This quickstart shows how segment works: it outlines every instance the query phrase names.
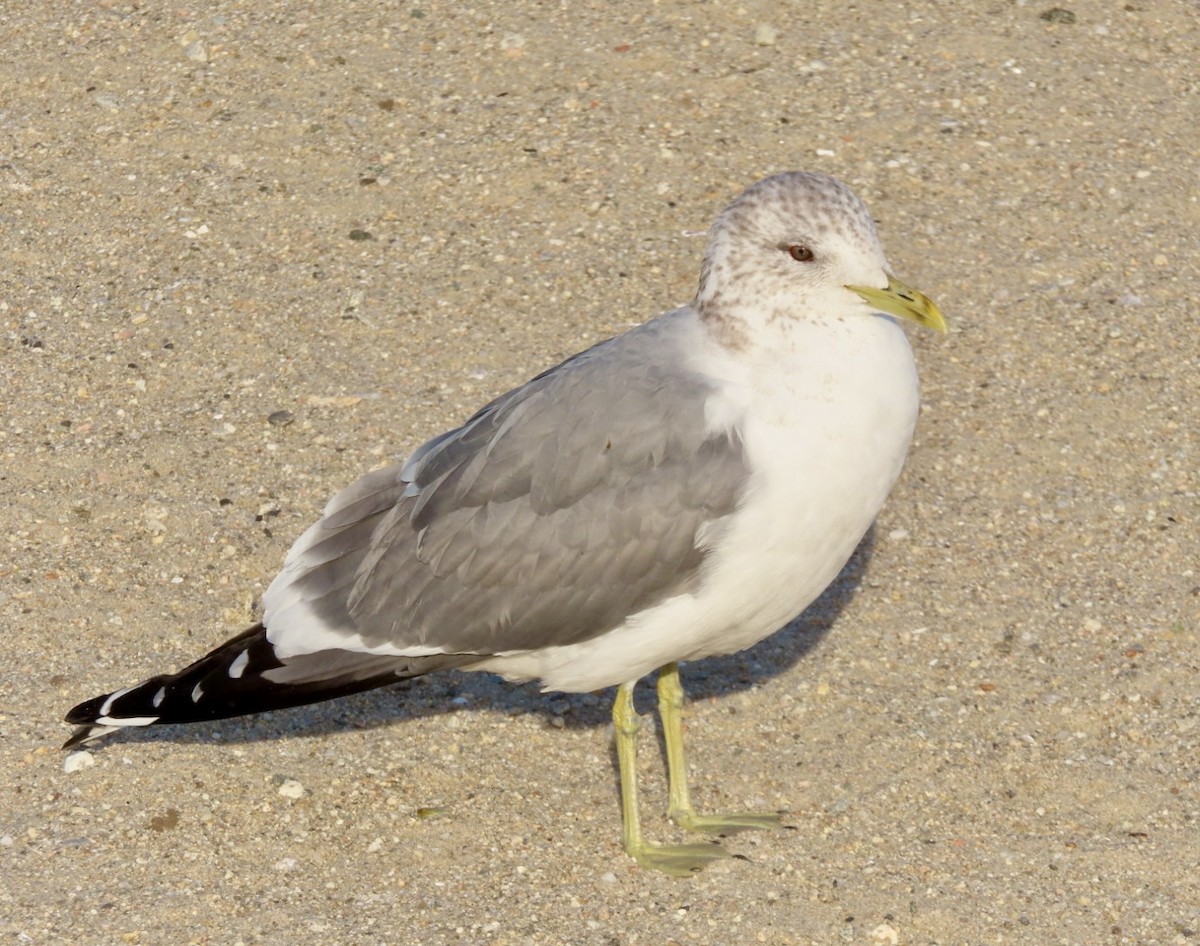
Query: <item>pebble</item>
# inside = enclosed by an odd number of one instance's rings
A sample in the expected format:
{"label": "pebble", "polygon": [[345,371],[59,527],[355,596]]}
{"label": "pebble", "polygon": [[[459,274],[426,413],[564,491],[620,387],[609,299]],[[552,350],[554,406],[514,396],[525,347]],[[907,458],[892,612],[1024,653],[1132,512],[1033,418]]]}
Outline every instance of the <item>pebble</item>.
{"label": "pebble", "polygon": [[63,771],[68,774],[72,774],[95,765],[95,759],[92,753],[87,750],[78,750],[70,753],[64,758],[63,765]]}
{"label": "pebble", "polygon": [[203,41],[197,40],[187,44],[184,48],[184,54],[190,61],[201,63],[206,63],[209,59],[207,45]]}
{"label": "pebble", "polygon": [[764,24],[760,24],[755,27],[754,39],[755,45],[767,47],[776,45],[778,36],[778,30],[770,25]]}
{"label": "pebble", "polygon": [[1074,24],[1077,19],[1076,14],[1072,11],[1068,9],[1060,7],[1052,7],[1039,14],[1040,19],[1053,24]]}
{"label": "pebble", "polygon": [[899,940],[899,935],[897,930],[888,924],[884,923],[877,926],[871,930],[870,937],[872,943],[882,946],[898,946]]}
{"label": "pebble", "polygon": [[203,63],[208,62],[208,50],[207,45],[194,30],[190,29],[177,40],[186,58],[194,62]]}
{"label": "pebble", "polygon": [[500,48],[508,58],[520,58],[524,53],[524,48],[527,42],[524,35],[517,33],[512,33],[503,37],[500,43]]}
{"label": "pebble", "polygon": [[281,796],[292,799],[298,799],[303,797],[307,792],[304,786],[298,781],[294,779],[286,779],[279,785],[278,792]]}

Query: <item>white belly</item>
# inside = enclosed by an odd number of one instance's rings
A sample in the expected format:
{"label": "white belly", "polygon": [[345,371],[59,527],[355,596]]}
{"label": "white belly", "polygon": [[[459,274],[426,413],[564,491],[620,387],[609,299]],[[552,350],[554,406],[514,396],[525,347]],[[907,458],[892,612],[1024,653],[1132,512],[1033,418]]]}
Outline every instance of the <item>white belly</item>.
{"label": "white belly", "polygon": [[752,475],[743,502],[715,539],[696,593],[680,595],[633,616],[612,632],[578,644],[494,658],[477,666],[515,678],[541,678],[547,690],[588,691],[636,679],[669,662],[733,652],[755,644],[799,614],[835,578],[874,519],[901,469],[918,412],[918,386],[911,351],[901,329],[887,319],[854,319],[853,330],[816,349],[811,345],[799,346],[803,354],[767,359],[739,372],[712,408],[719,423],[732,425],[741,436]]}

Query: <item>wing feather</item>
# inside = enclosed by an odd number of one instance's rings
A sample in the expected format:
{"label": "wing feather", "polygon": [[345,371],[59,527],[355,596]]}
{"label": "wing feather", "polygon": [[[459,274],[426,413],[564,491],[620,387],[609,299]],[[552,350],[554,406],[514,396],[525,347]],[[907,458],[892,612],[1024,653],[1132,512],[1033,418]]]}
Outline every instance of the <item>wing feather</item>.
{"label": "wing feather", "polygon": [[300,539],[266,598],[269,635],[290,653],[303,652],[308,619],[321,625],[312,647],[328,647],[341,634],[349,647],[383,653],[498,654],[573,643],[605,633],[637,611],[694,586],[709,538],[736,508],[747,473],[737,437],[707,428],[704,407],[716,384],[687,366],[694,331],[684,309],[584,352],[488,404],[459,428],[424,444],[405,465],[370,474],[334,498],[322,519]]}

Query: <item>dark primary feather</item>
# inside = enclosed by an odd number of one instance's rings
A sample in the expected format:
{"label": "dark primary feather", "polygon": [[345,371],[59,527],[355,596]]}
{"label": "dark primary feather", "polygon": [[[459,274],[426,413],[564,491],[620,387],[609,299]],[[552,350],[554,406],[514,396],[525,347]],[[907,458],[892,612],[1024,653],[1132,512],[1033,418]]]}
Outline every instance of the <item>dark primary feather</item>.
{"label": "dark primary feather", "polygon": [[[420,658],[381,657],[342,650],[283,662],[278,659],[260,623],[229,640],[178,673],[154,676],[115,698],[104,713],[102,708],[111,695],[101,695],[75,706],[64,719],[81,727],[63,746],[69,749],[94,737],[91,726],[103,715],[109,718],[157,717],[159,723],[206,721],[302,705],[371,689],[404,678],[463,664],[464,659],[444,656]],[[246,667],[236,676],[231,676],[230,667],[241,658]]]}

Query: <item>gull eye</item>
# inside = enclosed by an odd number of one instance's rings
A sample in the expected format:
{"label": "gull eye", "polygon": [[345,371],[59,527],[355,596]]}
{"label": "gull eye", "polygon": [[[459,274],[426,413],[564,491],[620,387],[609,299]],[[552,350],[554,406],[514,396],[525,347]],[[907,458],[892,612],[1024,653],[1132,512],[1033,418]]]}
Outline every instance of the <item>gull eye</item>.
{"label": "gull eye", "polygon": [[798,262],[808,262],[814,260],[814,254],[810,247],[802,244],[791,244],[787,246],[787,251],[791,258]]}

